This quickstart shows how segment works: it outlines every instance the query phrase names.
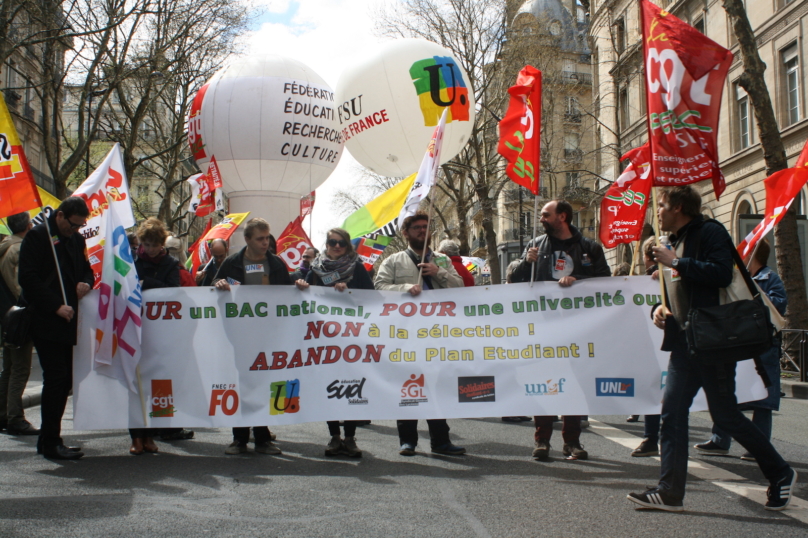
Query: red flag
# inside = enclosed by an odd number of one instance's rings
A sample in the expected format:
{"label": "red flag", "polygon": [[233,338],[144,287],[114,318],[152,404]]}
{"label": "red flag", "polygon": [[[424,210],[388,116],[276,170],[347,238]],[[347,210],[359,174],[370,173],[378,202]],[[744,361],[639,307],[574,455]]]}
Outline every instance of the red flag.
{"label": "red flag", "polygon": [[11,117],[6,106],[4,98],[0,98],[0,217],[5,217],[38,208],[42,205],[33,176]]}
{"label": "red flag", "polygon": [[647,143],[626,153],[620,160],[630,159],[630,163],[617,180],[611,186],[605,195],[601,205],[600,231],[599,235],[602,243],[608,248],[612,248],[621,243],[629,243],[640,239],[647,209],[652,185],[650,178],[650,151]]}
{"label": "red flag", "polygon": [[516,85],[509,88],[510,98],[509,106],[505,116],[499,123],[500,138],[497,152],[507,160],[506,173],[511,180],[538,195],[540,186],[539,181],[542,88],[542,73],[528,64],[521,70],[517,78]]}
{"label": "red flag", "polygon": [[216,211],[224,210],[224,202],[222,194],[222,182],[215,156],[211,156],[206,174],[197,174],[187,179],[191,187],[192,192],[189,201],[189,207],[188,211],[193,213],[199,217],[204,217]]}
{"label": "red flag", "polygon": [[783,217],[808,180],[808,143],[807,141],[794,167],[775,172],[764,180],[766,195],[766,206],[764,218],[744,239],[737,248],[742,258],[753,252],[755,246],[760,239],[764,238]]}
{"label": "red flag", "polygon": [[197,240],[189,249],[192,254],[191,259],[191,267],[188,268],[194,278],[195,278],[199,267],[208,263],[212,258],[209,247],[208,241],[204,240],[205,236],[210,230],[212,224],[211,219],[209,219],[204,229]]}
{"label": "red flag", "polygon": [[303,217],[299,216],[286,227],[277,240],[277,254],[285,263],[290,272],[298,268],[305,250],[312,247],[311,242],[302,226]]}
{"label": "red flag", "polygon": [[718,165],[717,134],[720,106],[725,79],[733,57],[732,53],[671,14],[646,0],[641,0],[648,122],[653,182],[654,186],[669,186],[682,185],[711,179],[717,200],[726,187],[724,177]]}
{"label": "red flag", "polygon": [[300,202],[300,215],[303,219],[310,214],[313,210],[314,205],[316,196],[315,191],[313,191],[309,194],[301,197]]}
{"label": "red flag", "polygon": [[205,149],[205,145],[202,139],[201,109],[204,98],[209,85],[207,83],[199,89],[192,102],[187,125],[189,147],[196,161],[204,160],[207,156]]}

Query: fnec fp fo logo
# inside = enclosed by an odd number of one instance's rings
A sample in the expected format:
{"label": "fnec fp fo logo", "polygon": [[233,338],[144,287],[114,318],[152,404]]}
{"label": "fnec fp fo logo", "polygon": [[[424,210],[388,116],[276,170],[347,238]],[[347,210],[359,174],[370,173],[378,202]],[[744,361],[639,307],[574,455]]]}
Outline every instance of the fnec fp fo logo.
{"label": "fnec fp fo logo", "polygon": [[406,380],[402,386],[401,393],[400,407],[417,406],[422,403],[427,403],[428,399],[425,393],[425,379],[423,374],[416,376],[415,374],[411,374],[408,380]]}
{"label": "fnec fp fo logo", "polygon": [[297,413],[300,409],[300,382],[297,378],[293,380],[272,382],[270,386],[270,415],[279,415],[289,413]]}
{"label": "fnec fp fo logo", "polygon": [[216,384],[212,386],[209,412],[209,416],[215,416],[220,408],[222,413],[227,416],[231,416],[235,414],[238,409],[239,403],[239,398],[235,384]]}
{"label": "fnec fp fo logo", "polygon": [[596,396],[609,396],[634,397],[634,378],[596,378]]}
{"label": "fnec fp fo logo", "polygon": [[165,380],[151,379],[151,396],[152,410],[148,415],[153,418],[166,417],[173,417],[175,412],[172,385],[172,380]]}

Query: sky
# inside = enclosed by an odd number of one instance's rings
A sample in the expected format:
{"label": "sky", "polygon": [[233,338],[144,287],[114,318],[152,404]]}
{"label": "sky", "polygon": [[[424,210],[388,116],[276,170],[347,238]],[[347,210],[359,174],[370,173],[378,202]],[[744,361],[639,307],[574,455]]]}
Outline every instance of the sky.
{"label": "sky", "polygon": [[[246,38],[246,53],[278,53],[300,61],[314,70],[334,89],[344,68],[352,64],[355,59],[363,57],[384,41],[373,36],[373,12],[387,0],[256,0],[264,12],[255,24],[255,30]],[[352,185],[361,166],[345,150],[335,171],[318,189],[313,217],[311,238],[315,246],[321,248],[327,229],[341,225],[346,215],[340,215],[330,208],[334,192]]]}

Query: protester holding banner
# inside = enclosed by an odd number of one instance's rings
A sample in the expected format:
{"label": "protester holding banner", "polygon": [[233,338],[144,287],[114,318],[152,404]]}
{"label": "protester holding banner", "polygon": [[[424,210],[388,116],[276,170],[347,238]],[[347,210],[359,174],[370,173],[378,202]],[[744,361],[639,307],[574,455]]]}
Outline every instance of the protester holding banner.
{"label": "protester holding banner", "polygon": [[[557,281],[562,288],[572,286],[576,280],[597,277],[609,277],[611,273],[601,246],[583,236],[579,230],[571,224],[573,210],[570,204],[563,200],[555,200],[546,204],[541,211],[540,221],[545,230],[545,234],[535,238],[528,243],[522,262],[514,273],[513,278],[515,282],[529,282],[533,271],[535,281]],[[582,416],[564,416],[562,432],[564,443],[562,452],[565,457],[572,459],[588,459],[588,453],[580,444]],[[550,441],[552,435],[554,416],[534,416],[535,425],[533,457],[543,461],[549,457]]]}
{"label": "protester holding banner", "polygon": [[[426,245],[429,225],[428,215],[418,212],[402,220],[401,232],[409,247],[407,250],[393,254],[384,260],[379,269],[375,281],[375,288],[381,290],[405,292],[415,297],[425,290],[463,287],[463,280],[456,272],[449,259],[442,255],[433,253]],[[466,452],[465,448],[453,445],[450,440],[449,433],[450,429],[445,419],[427,419],[430,435],[432,452],[447,455],[461,455]],[[418,440],[417,420],[397,420],[400,442],[400,455],[414,456]]]}
{"label": "protester holding banner", "polygon": [[[264,219],[256,217],[249,220],[243,230],[246,245],[237,253],[226,258],[218,272],[214,285],[220,291],[230,291],[232,285],[292,285],[286,266],[281,259],[269,251],[271,237],[269,224]],[[278,455],[282,452],[272,441],[271,432],[267,426],[254,426],[255,451],[264,454]],[[233,431],[234,440],[225,450],[225,454],[232,455],[247,453],[250,434],[250,427],[235,427]]]}
{"label": "protester holding banner", "polygon": [[199,286],[212,286],[217,272],[227,257],[229,248],[226,241],[220,238],[216,238],[211,241],[209,247],[212,258],[208,263],[198,267],[195,280]]}
{"label": "protester holding banner", "polygon": [[312,247],[305,250],[301,257],[301,261],[297,269],[291,273],[290,278],[295,282],[301,279],[305,281],[311,268],[311,265],[314,260],[320,253],[318,249]]}
{"label": "protester holding banner", "polygon": [[41,404],[42,422],[37,450],[47,458],[73,460],[84,456],[79,447],[66,447],[60,435],[62,418],[72,385],[73,351],[77,335],[77,314],[79,300],[90,291],[93,283],[93,273],[87,258],[84,236],[76,232],[88,222],[89,210],[83,198],[69,197],[63,201],[53,214],[26,234],[20,249],[19,282],[25,299],[32,310],[31,332],[43,372],[43,384]]}
{"label": "protester holding banner", "polygon": [[671,269],[670,277],[666,276],[666,294],[671,313],[662,305],[657,305],[652,313],[654,324],[665,331],[663,350],[671,352],[662,406],[661,455],[661,472],[658,486],[643,493],[630,493],[629,500],[643,507],[668,511],[682,511],[687,477],[689,408],[699,388],[704,389],[712,418],[719,427],[738,441],[749,451],[770,483],[765,508],[769,510],[783,510],[790,501],[797,474],[780,455],[767,437],[739,410],[735,393],[736,362],[695,360],[691,355],[683,327],[691,309],[719,306],[719,290],[731,284],[733,276],[732,242],[726,230],[717,221],[706,221],[701,214],[701,196],[689,185],[663,189],[658,204],[658,215],[661,228],[670,232],[671,249],[661,246],[653,247],[656,263]]}
{"label": "protester holding banner", "polygon": [[[370,290],[374,289],[374,285],[364,266],[364,264],[355,251],[348,232],[340,228],[332,228],[327,233],[326,250],[319,254],[312,264],[305,280],[300,279],[296,281],[296,286],[303,291],[311,285],[333,287],[338,291],[342,292],[346,289],[363,289]],[[334,456],[342,454],[351,457],[362,457],[362,451],[357,447],[355,436],[357,421],[344,420],[344,440],[340,438],[339,421],[327,421],[329,431],[331,439],[326,448],[325,456]]]}

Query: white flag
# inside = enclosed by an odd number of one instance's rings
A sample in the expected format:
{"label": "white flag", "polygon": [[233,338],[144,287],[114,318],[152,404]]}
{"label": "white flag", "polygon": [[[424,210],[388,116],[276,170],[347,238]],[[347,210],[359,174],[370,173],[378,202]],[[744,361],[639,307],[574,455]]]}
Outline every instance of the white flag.
{"label": "white flag", "polygon": [[98,309],[91,318],[95,334],[94,368],[102,374],[121,380],[132,392],[138,392],[136,370],[141,354],[141,314],[142,298],[141,287],[135,267],[125,228],[118,220],[117,211],[105,211],[102,216],[101,228],[106,232],[102,239],[103,259],[99,290]]}
{"label": "white flag", "polygon": [[448,106],[443,111],[443,112],[423,159],[413,186],[403,207],[398,217],[397,221],[399,230],[403,223],[404,219],[415,214],[421,202],[429,193],[434,184],[437,172],[440,165],[440,155],[446,121]]}

